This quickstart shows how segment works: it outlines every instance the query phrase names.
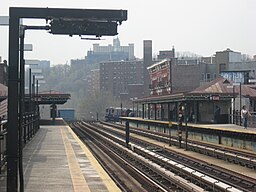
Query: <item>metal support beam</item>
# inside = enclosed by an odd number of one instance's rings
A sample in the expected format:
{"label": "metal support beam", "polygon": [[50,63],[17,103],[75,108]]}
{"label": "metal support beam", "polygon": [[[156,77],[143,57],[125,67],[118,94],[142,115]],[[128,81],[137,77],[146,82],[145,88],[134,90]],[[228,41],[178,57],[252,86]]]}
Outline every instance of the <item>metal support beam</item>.
{"label": "metal support beam", "polygon": [[239,88],[239,104],[240,108],[239,111],[240,116],[239,114],[239,121],[240,119],[239,124],[241,127],[242,125],[241,113],[242,105],[242,90],[241,86],[242,88],[241,83],[240,81]]}
{"label": "metal support beam", "polygon": [[126,133],[126,146],[128,149],[129,143],[129,121],[126,121],[126,125],[125,123],[126,127],[126,131],[125,129]]}
{"label": "metal support beam", "polygon": [[146,118],[145,117],[145,104],[142,104],[142,119]]}
{"label": "metal support beam", "polygon": [[150,104],[148,104],[148,119],[150,119]]}
{"label": "metal support beam", "polygon": [[29,70],[29,114],[32,110],[32,76],[31,67]]}
{"label": "metal support beam", "polygon": [[32,82],[32,111],[34,114],[35,110],[35,75],[33,75]]}
{"label": "metal support beam", "polygon": [[23,167],[23,139],[26,139],[24,138],[23,137],[24,133],[23,128],[24,122],[23,124],[24,105],[24,95],[25,97],[24,90],[25,87],[24,82],[24,74],[25,70],[24,59],[24,45],[25,31],[22,25],[20,28],[20,70],[20,78],[19,76],[20,82],[20,86],[19,105],[19,147],[19,168],[20,192],[23,192],[24,190],[24,186]]}
{"label": "metal support beam", "polygon": [[167,111],[168,121],[172,120],[171,119],[170,107],[170,103],[167,103]]}
{"label": "metal support beam", "polygon": [[157,104],[155,102],[154,107],[154,119],[157,120]]}
{"label": "metal support beam", "polygon": [[7,132],[8,130],[7,139],[7,192],[13,192],[17,191],[18,187],[18,129],[18,115],[19,111],[18,98],[18,92],[19,86],[18,75],[19,51],[19,17],[15,16],[12,10],[10,10],[9,37],[9,57],[8,90],[8,125]]}
{"label": "metal support beam", "polygon": [[86,19],[106,21],[116,21],[121,22],[127,20],[127,10],[113,10],[107,9],[109,10],[93,9],[74,9],[52,8],[37,8],[15,7],[11,7],[9,11],[13,13],[9,17],[13,16],[21,18],[38,18],[44,19],[59,18],[66,19],[64,18],[75,19]]}

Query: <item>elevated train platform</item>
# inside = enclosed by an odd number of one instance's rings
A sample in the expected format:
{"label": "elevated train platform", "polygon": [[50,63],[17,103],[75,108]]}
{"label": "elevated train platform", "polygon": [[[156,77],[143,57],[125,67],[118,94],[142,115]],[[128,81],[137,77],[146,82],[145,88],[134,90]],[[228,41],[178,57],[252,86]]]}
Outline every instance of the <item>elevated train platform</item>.
{"label": "elevated train platform", "polygon": [[[41,125],[37,133],[25,147],[23,151],[24,187],[24,191],[29,192],[50,191],[55,192],[59,191],[64,192],[95,192],[120,191],[116,185],[100,165],[88,149],[75,134],[67,124],[66,126],[62,119],[56,119],[55,124],[47,125],[47,121],[43,121],[45,125]],[[6,174],[2,173],[0,176],[0,191],[6,191]]]}
{"label": "elevated train platform", "polygon": [[188,138],[190,139],[202,141],[223,145],[228,147],[232,147],[239,148],[245,150],[256,152],[256,128],[249,128],[245,129],[241,126],[236,125],[232,124],[200,124],[186,123],[188,124],[182,123],[182,127],[179,127],[177,122],[155,120],[149,119],[145,119],[138,117],[122,117],[121,120],[129,122],[131,126],[143,128],[155,131],[173,135],[173,136],[177,136],[177,131],[180,130],[182,131],[182,138],[185,138],[186,131],[188,131]]}

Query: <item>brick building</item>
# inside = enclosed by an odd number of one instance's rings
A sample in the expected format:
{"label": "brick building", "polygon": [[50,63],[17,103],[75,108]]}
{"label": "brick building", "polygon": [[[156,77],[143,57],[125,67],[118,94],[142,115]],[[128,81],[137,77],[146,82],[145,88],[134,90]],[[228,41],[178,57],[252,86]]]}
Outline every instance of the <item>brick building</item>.
{"label": "brick building", "polygon": [[188,60],[180,60],[176,58],[172,59],[165,59],[159,62],[154,64],[147,68],[149,73],[150,79],[150,95],[153,96],[162,95],[166,95],[172,93],[182,92],[186,91],[190,91],[199,86],[200,84],[200,67],[204,65],[196,61]]}
{"label": "brick building", "polygon": [[150,89],[150,95],[153,96],[170,94],[172,86],[171,88],[172,81],[171,83],[170,68],[170,60],[169,60],[166,59],[154,64],[147,68],[149,72],[150,79],[151,81],[149,89]]}
{"label": "brick building", "polygon": [[100,71],[99,69],[95,69],[90,71],[89,76],[88,74],[86,78],[87,86],[87,93],[91,95],[92,95],[97,92],[100,91]]}
{"label": "brick building", "polygon": [[[143,61],[141,60],[135,60],[131,61],[112,61],[100,63],[100,90],[103,91],[107,91],[113,94],[114,97],[118,99],[126,98],[127,99],[133,97],[142,97],[143,95],[143,90],[141,89],[141,85],[143,85]],[[135,93],[129,93],[129,90],[133,90],[135,89],[140,89]]]}

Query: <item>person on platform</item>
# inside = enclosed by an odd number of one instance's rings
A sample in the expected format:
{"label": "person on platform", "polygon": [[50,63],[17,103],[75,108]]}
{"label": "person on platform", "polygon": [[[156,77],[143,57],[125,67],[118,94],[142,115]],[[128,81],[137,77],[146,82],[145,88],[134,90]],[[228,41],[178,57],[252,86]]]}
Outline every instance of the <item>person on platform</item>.
{"label": "person on platform", "polygon": [[247,111],[245,104],[242,108],[241,113],[241,118],[243,126],[246,130],[247,127],[248,119],[248,117],[250,114],[248,110]]}

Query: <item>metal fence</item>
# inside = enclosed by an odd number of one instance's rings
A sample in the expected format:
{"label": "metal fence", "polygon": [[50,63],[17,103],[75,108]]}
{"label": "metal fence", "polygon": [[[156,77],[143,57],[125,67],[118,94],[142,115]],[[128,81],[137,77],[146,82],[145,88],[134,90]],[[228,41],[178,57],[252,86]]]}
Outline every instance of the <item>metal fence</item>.
{"label": "metal fence", "polygon": [[[256,128],[256,114],[253,114],[249,116],[248,119],[248,127],[255,128]],[[240,113],[236,113],[233,118],[233,120],[234,122],[232,123],[240,126],[244,126],[242,124],[242,121]],[[232,122],[231,120],[230,122]]]}
{"label": "metal fence", "polygon": [[7,128],[6,130],[7,121],[5,120],[1,121],[3,120],[0,120],[0,175],[1,173],[2,168],[5,164],[6,160],[6,144]]}
{"label": "metal fence", "polygon": [[[24,144],[23,146],[33,137],[38,130],[39,128],[39,114],[31,113],[27,113],[23,116],[22,131],[23,132],[22,134],[23,136],[22,141]],[[2,120],[4,121],[0,121],[0,173],[1,175],[1,171],[6,164],[6,146],[7,128],[7,120]]]}

